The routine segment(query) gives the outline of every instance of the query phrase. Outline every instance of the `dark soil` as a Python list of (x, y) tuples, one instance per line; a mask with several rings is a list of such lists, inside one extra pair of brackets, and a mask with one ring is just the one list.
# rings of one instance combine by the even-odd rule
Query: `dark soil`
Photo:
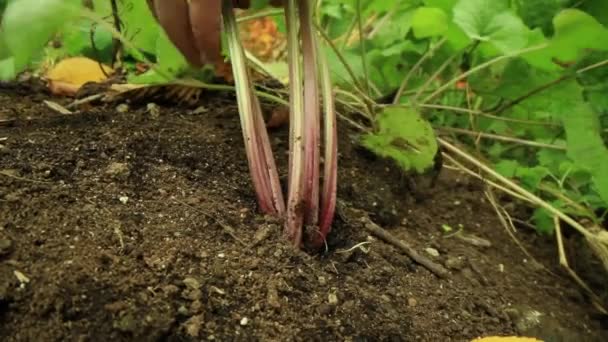
[[(484, 195), (483, 185), (453, 171), (443, 170), (434, 188), (427, 185), (429, 180), (419, 176), (416, 188), (389, 163), (375, 159), (354, 146), (355, 134), (342, 126), (339, 198), (350, 209), (336, 220), (325, 254), (308, 254), (294, 250), (281, 238), (281, 223), (258, 215), (248, 173), (236, 108), (233, 98), (207, 95), (200, 102), (208, 111), (193, 115), (188, 108), (161, 107), (159, 113), (146, 111), (146, 105), (118, 111), (114, 105), (91, 107), (73, 115), (58, 115), (41, 102), (46, 96), (28, 87), (0, 84), (0, 332), (3, 341), (154, 341), (158, 340), (279, 341), (465, 341), (479, 336), (524, 334), (540, 336), (547, 341), (608, 341), (608, 336), (590, 304), (575, 285), (557, 269), (554, 241), (521, 228), (516, 235), (556, 276), (531, 261), (507, 234)], [(414, 247), (420, 253), (450, 269), (450, 277), (442, 280), (386, 243), (369, 236), (356, 213), (362, 213)], [(441, 226), (462, 227), (464, 233), (492, 242), (492, 247), (479, 247), (456, 237), (445, 237)], [(281, 165), (285, 164), (286, 132), (272, 132)]]

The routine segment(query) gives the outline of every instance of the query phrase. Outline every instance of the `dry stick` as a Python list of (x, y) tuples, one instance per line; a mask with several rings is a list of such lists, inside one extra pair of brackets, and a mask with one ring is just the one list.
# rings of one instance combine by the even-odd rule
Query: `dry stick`
[[(122, 45), (120, 40), (114, 37), (112, 40), (112, 66), (116, 68), (116, 63), (120, 61), (121, 54), (122, 50)], [(120, 34), (122, 33), (122, 23), (120, 18), (117, 4), (116, 0), (110, 0), (111, 4), (114, 27), (116, 31)]]
[(65, 106), (66, 109), (69, 109), (77, 107), (83, 104), (86, 104), (97, 100), (102, 98), (106, 95), (104, 94), (95, 94), (79, 99), (78, 99)]
[(398, 248), (414, 261), (427, 269), (440, 278), (447, 278), (449, 275), (449, 271), (442, 266), (421, 255), (410, 246), (373, 222), (365, 212), (357, 209), (351, 208), (346, 204), (344, 202), (338, 201), (337, 206), (337, 211), (339, 211), (339, 216), (344, 220), (349, 222), (347, 211), (357, 212), (360, 217), (364, 228), (380, 239)]
[[(528, 125), (535, 125), (553, 127), (561, 127), (561, 125), (552, 122), (544, 121), (538, 121), (506, 117), (494, 115), (483, 111), (459, 107), (453, 106), (433, 104), (420, 104), (419, 106), (422, 108), (436, 109), (441, 110), (452, 111), (458, 113), (463, 113), (470, 114), (487, 118), (495, 120), (516, 123)], [(410, 105), (405, 105), (401, 104), (400, 106), (410, 108)]]
[(514, 232), (515, 228), (512, 220), (509, 214), (504, 208), (500, 207), (496, 200), (494, 195), (491, 190), (487, 190), (489, 191), (485, 191), (485, 195), (496, 212), (498, 218), (501, 223), (511, 238), (527, 257), (532, 260), (535, 264), (540, 265), (542, 269), (546, 271), (550, 274), (555, 276), (556, 275), (539, 262), (537, 260), (523, 245), (519, 239), (515, 236)]
[(455, 165), (456, 165), (455, 169), (462, 171), (480, 180), (486, 184), (498, 189), (506, 193), (511, 196), (527, 203), (531, 205), (535, 204), (527, 198), (516, 192), (488, 179), (468, 168), (454, 158), (448, 154), (442, 151), (442, 156), (448, 160)]
[(364, 227), (373, 234), (384, 241), (398, 248), (413, 260), (423, 266), (436, 275), (441, 278), (447, 278), (449, 275), (449, 271), (442, 266), (421, 255), (410, 246), (387, 231), (376, 224), (368, 217), (364, 216), (362, 219), (364, 223)]
[(562, 237), (560, 219), (557, 215), (553, 217), (554, 220), (555, 232), (559, 257), (559, 263), (575, 281), (576, 283), (584, 289), (591, 298), (594, 305), (603, 315), (608, 313), (601, 303), (603, 302), (601, 300), (583, 280), (578, 276), (574, 270), (570, 268), (567, 258), (563, 243), (563, 239)]
[(360, 42), (361, 58), (363, 69), (364, 76), (365, 80), (364, 89), (369, 97), (371, 95), (369, 75), (367, 63), (366, 48), (365, 37), (364, 37), (362, 17), (362, 7), (361, 0), (356, 0), (357, 16), (357, 22), (359, 33)]
[(26, 178), (13, 175), (5, 171), (0, 171), (0, 175), (2, 175), (6, 177), (15, 179), (16, 180), (28, 182), (44, 184), (51, 184), (52, 182), (43, 181), (31, 179)]
[(461, 134), (473, 136), (480, 138), (484, 138), (514, 143), (522, 145), (530, 146), (539, 148), (543, 148), (566, 151), (566, 147), (550, 144), (542, 143), (534, 141), (528, 140), (507, 136), (489, 133), (486, 133), (458, 128), (446, 127), (436, 127), (439, 131), (450, 132), (457, 134)]
[(505, 177), (501, 175), (486, 165), (469, 154), (463, 151), (442, 138), (438, 137), (438, 140), (444, 148), (454, 153), (468, 162), (474, 165), (515, 191), (528, 199), (532, 203), (547, 210), (553, 215), (555, 215), (567, 223), (584, 236), (590, 239), (594, 239), (595, 236), (575, 220), (536, 195), (532, 193)]

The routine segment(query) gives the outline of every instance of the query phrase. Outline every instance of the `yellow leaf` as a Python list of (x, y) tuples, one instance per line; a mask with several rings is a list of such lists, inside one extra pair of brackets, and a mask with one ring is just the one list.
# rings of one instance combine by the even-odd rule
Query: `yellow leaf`
[(48, 81), (51, 92), (58, 95), (74, 95), (80, 88), (84, 84), (90, 82), (100, 82), (106, 80), (108, 76), (114, 71), (108, 66), (102, 64), (90, 59), (82, 57), (66, 58), (58, 63), (46, 73), (45, 77)]

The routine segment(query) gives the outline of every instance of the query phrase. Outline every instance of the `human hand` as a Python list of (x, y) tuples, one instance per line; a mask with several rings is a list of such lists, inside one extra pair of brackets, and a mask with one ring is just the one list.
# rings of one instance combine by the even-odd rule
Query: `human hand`
[[(199, 68), (205, 64), (217, 64), (221, 59), (221, 22), (222, 0), (146, 0), (153, 14), (165, 31), (169, 38), (190, 64)], [(251, 0), (232, 0), (235, 8), (249, 8)], [(283, 0), (269, 0), (273, 6), (282, 6)]]

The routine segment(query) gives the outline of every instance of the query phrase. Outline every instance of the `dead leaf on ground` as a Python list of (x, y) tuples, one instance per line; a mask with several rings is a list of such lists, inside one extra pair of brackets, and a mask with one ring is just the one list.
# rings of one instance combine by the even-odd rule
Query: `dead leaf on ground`
[(74, 57), (62, 60), (53, 67), (45, 74), (45, 78), (48, 82), (48, 86), (51, 92), (56, 95), (74, 96), (85, 83), (94, 82), (101, 82), (107, 79), (107, 76), (113, 72), (112, 68), (85, 57)]

